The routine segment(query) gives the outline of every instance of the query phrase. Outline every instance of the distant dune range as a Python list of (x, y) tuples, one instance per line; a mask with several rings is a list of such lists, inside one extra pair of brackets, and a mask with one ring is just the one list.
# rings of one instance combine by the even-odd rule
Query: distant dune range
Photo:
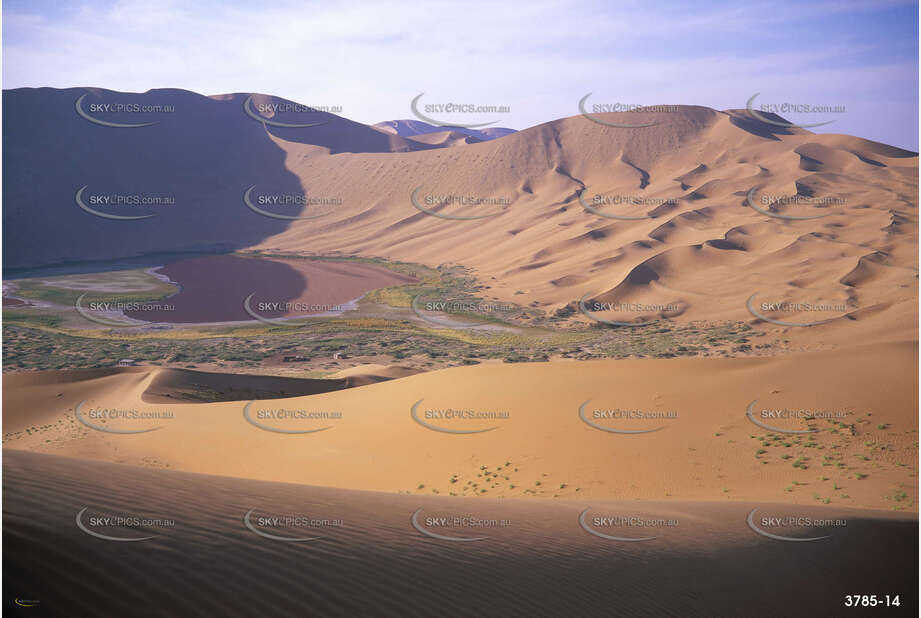
[[(747, 112), (680, 105), (675, 112), (629, 112), (593, 116), (604, 123), (657, 123), (645, 128), (614, 128), (582, 116), (561, 119), (480, 143), (467, 143), (451, 133), (422, 135), (428, 144), (324, 113), (271, 112), (265, 105), (291, 103), (274, 97), (254, 94), (248, 105), (275, 123), (322, 122), (304, 129), (264, 125), (244, 113), (245, 93), (207, 97), (176, 89), (129, 94), (93, 89), (40, 89), (4, 90), (5, 117), (13, 119), (4, 135), (6, 268), (14, 268), (185, 249), (224, 251), (249, 248), (328, 255), (365, 255), (436, 265), (448, 261), (468, 265), (496, 298), (553, 310), (578, 300), (645, 305), (631, 319), (669, 316), (679, 320), (757, 320), (746, 308), (746, 301), (827, 304), (838, 309), (821, 314), (795, 310), (783, 315), (794, 324), (847, 315), (810, 328), (766, 326), (808, 344), (916, 340), (918, 154), (855, 137), (781, 128), (755, 120)], [(157, 214), (140, 221), (114, 221), (92, 216), (75, 205), (74, 193), (86, 184), (93, 193), (170, 194), (177, 203), (132, 211)], [(254, 184), (260, 193), (303, 193), (320, 200), (342, 200), (323, 212), (308, 204), (300, 214), (320, 212), (319, 218), (293, 221), (260, 216), (245, 205), (241, 195)], [(97, 126), (75, 114), (74, 102), (85, 93), (84, 105), (124, 102), (175, 107), (173, 113), (101, 114), (106, 120), (159, 122), (151, 126), (124, 130)], [(602, 214), (642, 218), (624, 221), (591, 213), (578, 200), (584, 189), (584, 201)], [(470, 220), (447, 219), (425, 213), (416, 206), (438, 214), (487, 217)], [(804, 220), (778, 219), (758, 211), (795, 216), (826, 216)], [(504, 200), (507, 207), (470, 203), (477, 200)], [(751, 189), (758, 210), (745, 204)]]
[[(916, 344), (888, 344), (769, 358), (626, 360), (474, 365), (387, 379), (403, 373), (373, 368), (328, 382), (150, 369), (4, 374), (4, 448), (193, 472), (353, 489), (463, 496), (558, 498), (568, 500), (606, 499), (760, 501), (818, 504), (820, 500), (839, 506), (917, 510), (917, 394), (912, 385), (918, 372)], [(168, 418), (100, 418), (100, 410), (170, 413)], [(447, 410), (498, 413), (491, 418), (443, 419)], [(153, 430), (121, 436), (88, 426), (121, 430)], [(616, 411), (640, 411), (645, 417), (625, 418)], [(453, 435), (438, 429), (480, 432)], [(746, 413), (776, 429), (760, 427)], [(632, 435), (604, 430), (646, 431)]]
[(427, 136), (442, 135), (447, 132), (456, 136), (461, 136), (471, 138), (467, 143), (475, 143), (500, 138), (515, 132), (515, 130), (501, 127), (489, 127), (478, 129), (446, 125), (437, 126), (418, 120), (403, 119), (376, 123), (372, 127), (383, 131), (426, 143), (433, 143)]

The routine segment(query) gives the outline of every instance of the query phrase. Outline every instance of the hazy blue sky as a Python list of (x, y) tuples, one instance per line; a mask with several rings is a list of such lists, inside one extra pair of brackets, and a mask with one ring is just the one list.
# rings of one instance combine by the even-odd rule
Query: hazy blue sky
[(365, 123), (412, 117), (409, 100), (425, 91), (421, 104), (450, 102), (510, 106), (511, 113), (443, 117), (465, 123), (499, 120), (496, 125), (519, 129), (578, 113), (578, 100), (592, 91), (592, 103), (697, 104), (721, 109), (743, 108), (751, 94), (762, 93), (756, 103), (799, 103), (844, 106), (845, 113), (785, 115), (794, 122), (836, 121), (815, 131), (852, 134), (918, 150), (918, 5), (916, 1), (858, 0), (685, 3), (633, 1), (412, 3), (406, 2), (255, 2), (89, 1), (62, 7), (58, 1), (8, 0), (3, 3), (3, 88), (93, 86), (133, 92), (172, 86), (202, 93), (263, 92), (311, 105), (342, 106), (342, 115)]

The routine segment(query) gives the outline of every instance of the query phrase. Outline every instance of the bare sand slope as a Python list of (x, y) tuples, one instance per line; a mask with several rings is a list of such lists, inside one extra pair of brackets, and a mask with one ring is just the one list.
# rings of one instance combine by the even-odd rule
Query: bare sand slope
[[(766, 616), (917, 615), (916, 517), (835, 507), (792, 508), (762, 503), (550, 502), (401, 496), (152, 470), (28, 453), (4, 452), (3, 528), (5, 609), (10, 615), (85, 616), (505, 616)], [(797, 538), (828, 537), (810, 542), (783, 542), (759, 535), (746, 522), (756, 508), (755, 527), (763, 527), (762, 515), (833, 520), (782, 533)], [(845, 595), (858, 592), (899, 595), (901, 607), (869, 611), (843, 607)], [(636, 518), (657, 528), (615, 530), (594, 522), (597, 517)], [(601, 538), (581, 527), (579, 517), (589, 507), (588, 529), (633, 537), (656, 536), (651, 541), (633, 542)], [(437, 518), (468, 517), (480, 526), (439, 527)], [(304, 525), (279, 526), (272, 518), (305, 518)], [(138, 518), (146, 521), (109, 526), (104, 518)], [(38, 608), (21, 609), (12, 604), (15, 598), (40, 602)], [(488, 538), (460, 543), (431, 536)], [(133, 542), (105, 540), (92, 534), (116, 538), (151, 538)], [(293, 543), (265, 536), (317, 539)], [(243, 516), (252, 510), (248, 529)], [(418, 530), (410, 520), (417, 511)]]
[(404, 377), (422, 372), (422, 370), (402, 365), (363, 364), (336, 372), (332, 377), (336, 378), (355, 377), (384, 378), (391, 379)]
[[(471, 267), (495, 298), (554, 309), (577, 300), (641, 304), (640, 309), (596, 314), (607, 319), (634, 321), (666, 317), (682, 320), (747, 320), (808, 345), (917, 339), (918, 154), (848, 135), (816, 135), (800, 129), (778, 130), (751, 118), (746, 111), (722, 111), (682, 105), (676, 113), (602, 115), (603, 122), (656, 121), (657, 125), (640, 129), (614, 128), (578, 116), (549, 122), (494, 141), (446, 150), (386, 155), (365, 154), (334, 158), (302, 158), (297, 145), (274, 139), (287, 154), (287, 166), (311, 192), (341, 195), (343, 206), (334, 216), (296, 223), (257, 246), (288, 251), (373, 255), (436, 265), (449, 260)], [(747, 309), (746, 301), (754, 296), (753, 305), (769, 318), (797, 324), (831, 320), (808, 329), (764, 323)], [(761, 309), (761, 304), (782, 302), (792, 306)]]
[[(29, 396), (22, 390), (3, 409), (21, 419), (25, 402), (47, 430), (6, 436), (5, 448), (230, 476), (346, 488), (448, 495), (598, 499), (764, 501), (917, 510), (917, 346), (890, 344), (772, 358), (635, 360), (467, 366), (426, 373), (350, 389), (291, 399), (205, 404), (147, 404), (142, 397), (156, 374), (111, 386), (98, 380), (96, 386), (60, 401)], [(144, 417), (113, 418), (106, 410), (136, 410)], [(85, 400), (82, 415), (93, 427), (74, 418), (78, 398)], [(145, 433), (114, 434), (110, 429)]]
[[(244, 247), (283, 231), (288, 222), (256, 214), (246, 207), (242, 197), (249, 186), (279, 196), (304, 194), (299, 181), (285, 167), (286, 154), (273, 143), (270, 133), (305, 148), (311, 156), (350, 152), (385, 152), (436, 148), (390, 134), (327, 112), (300, 111), (291, 101), (265, 95), (234, 94), (210, 97), (179, 89), (157, 89), (142, 93), (126, 93), (97, 88), (22, 88), (2, 91), (5, 113), (17, 120), (5, 129), (3, 173), (10, 180), (4, 185), (5, 268), (22, 268), (63, 262), (121, 258), (135, 255), (175, 251), (228, 251)], [(121, 221), (95, 216), (77, 206), (76, 193), (84, 186), (87, 205), (94, 197), (167, 198), (174, 202), (148, 206), (97, 207), (93, 209), (119, 216), (152, 216), (146, 220)], [(93, 106), (116, 106), (157, 111), (108, 113)], [(126, 124), (154, 123), (128, 130), (101, 126), (95, 121)], [(301, 128), (276, 126), (271, 123), (315, 125)], [(80, 109), (94, 121), (77, 114), (78, 100)]]
[[(292, 103), (269, 96), (238, 94), (207, 97), (173, 89), (134, 94), (97, 90), (19, 89), (3, 92), (7, 110), (19, 120), (8, 140), (4, 172), (15, 182), (6, 188), (7, 268), (180, 249), (226, 250), (252, 248), (324, 255), (366, 255), (434, 265), (451, 262), (468, 266), (495, 298), (554, 310), (579, 299), (630, 305), (631, 309), (597, 314), (620, 322), (665, 317), (681, 320), (748, 320), (810, 348), (857, 342), (917, 340), (918, 154), (856, 137), (773, 127), (750, 116), (749, 112), (680, 105), (674, 112), (609, 114), (563, 118), (482, 143), (444, 149), (451, 142), (424, 144), (332, 115), (306, 112), (322, 124), (298, 129), (276, 125), (296, 123), (305, 112), (273, 112)], [(155, 217), (129, 225), (92, 216), (74, 205), (75, 191), (86, 184), (93, 194), (173, 194), (175, 206), (149, 210)], [(159, 124), (126, 132), (97, 126), (74, 113), (74, 100), (84, 93), (89, 103), (122, 102), (175, 107), (175, 112), (146, 118)], [(316, 219), (290, 221), (261, 216), (244, 205), (243, 192), (254, 185), (268, 197), (305, 195), (337, 204)], [(748, 299), (769, 318), (795, 324), (830, 321), (807, 328), (766, 323), (746, 308)], [(609, 123), (655, 123), (643, 128), (617, 128)], [(255, 119), (243, 111), (245, 102), (264, 111)], [(135, 159), (118, 154), (128, 150), (150, 155)], [(54, 216), (34, 218), (39, 204)], [(45, 237), (43, 244), (16, 240)], [(50, 147), (33, 148), (37, 139)]]
[(40, 428), (49, 421), (61, 420), (55, 410), (60, 406), (74, 406), (84, 399), (104, 393), (111, 393), (116, 397), (133, 397), (138, 385), (146, 382), (150, 375), (150, 370), (139, 367), (110, 368), (43, 371), (3, 374), (3, 426), (5, 434), (24, 432), (29, 428)]
[(324, 379), (207, 372), (197, 370), (149, 367), (141, 367), (62, 370), (5, 374), (3, 380), (4, 429), (7, 434), (19, 433), (30, 427), (39, 427), (45, 420), (57, 418), (55, 414), (43, 414), (61, 405), (73, 406), (89, 398), (108, 396), (131, 398), (140, 389), (142, 401), (148, 403), (185, 403), (285, 398), (323, 393), (387, 380), (416, 373), (408, 368), (376, 366), (359, 366)]

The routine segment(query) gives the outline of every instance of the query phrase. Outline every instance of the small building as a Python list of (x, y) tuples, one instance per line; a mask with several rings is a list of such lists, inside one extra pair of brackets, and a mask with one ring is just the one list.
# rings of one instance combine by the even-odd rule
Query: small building
[(136, 366), (137, 364), (136, 360), (130, 359), (122, 359), (118, 361), (117, 366), (120, 367), (125, 367)]

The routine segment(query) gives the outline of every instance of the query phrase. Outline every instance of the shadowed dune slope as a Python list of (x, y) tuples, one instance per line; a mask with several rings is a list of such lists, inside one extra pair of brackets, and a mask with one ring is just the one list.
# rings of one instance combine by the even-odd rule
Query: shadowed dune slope
[(321, 379), (210, 372), (186, 369), (166, 369), (147, 367), (59, 370), (5, 374), (3, 378), (4, 428), (6, 432), (20, 431), (32, 425), (54, 417), (45, 413), (60, 405), (73, 405), (106, 392), (121, 397), (124, 389), (143, 388), (140, 400), (146, 403), (197, 403), (201, 402), (262, 400), (319, 394), (388, 380), (416, 372), (380, 366), (368, 366), (345, 370), (330, 378)]
[[(42, 455), (4, 452), (4, 587), (8, 598), (37, 599), (43, 616), (131, 616), (146, 617), (306, 615), (347, 616), (546, 616), (576, 613), (582, 616), (841, 616), (844, 594), (874, 590), (900, 596), (901, 608), (889, 608), (887, 615), (914, 615), (917, 610), (917, 519), (885, 513), (812, 506), (795, 512), (798, 516), (846, 521), (844, 528), (812, 527), (800, 534), (823, 534), (829, 537), (815, 542), (779, 542), (756, 534), (745, 522), (750, 510), (789, 516), (788, 508), (767, 504), (662, 503), (610, 502), (555, 504), (502, 500), (399, 496), (142, 469)], [(578, 524), (581, 511), (590, 507), (593, 513), (678, 522), (649, 542), (612, 541), (590, 534)], [(481, 542), (452, 542), (430, 537), (412, 526), (411, 515), (420, 510), (420, 527), (449, 537), (462, 535), (433, 526), (426, 518), (463, 516), (506, 524), (481, 530)], [(260, 517), (308, 517), (311, 527), (280, 529)], [(251, 527), (280, 537), (321, 538), (305, 542), (286, 542), (261, 536), (244, 525), (243, 516), (252, 509)], [(88, 531), (112, 537), (150, 539), (137, 542), (115, 542), (92, 536), (77, 527), (77, 516)], [(142, 518), (138, 525), (104, 525), (94, 518)], [(36, 609), (22, 609), (5, 600), (8, 615), (31, 615)]]
[[(244, 113), (245, 94), (208, 97), (179, 89), (159, 89), (141, 93), (125, 93), (95, 88), (23, 88), (4, 91), (4, 185), (5, 269), (184, 250), (227, 251), (246, 247), (282, 231), (289, 222), (258, 215), (244, 206), (243, 193), (251, 184), (276, 195), (300, 195), (304, 192), (298, 179), (286, 169), (285, 154), (272, 142), (274, 133), (316, 155), (346, 152), (386, 152), (431, 148), (328, 113), (271, 112), (271, 105), (288, 105), (292, 102), (264, 95), (253, 95), (249, 109), (263, 109), (267, 119), (287, 123), (322, 123), (301, 129), (265, 125)], [(90, 203), (93, 197), (172, 198), (174, 204), (100, 206)], [(95, 216), (78, 208), (74, 196), (86, 185), (84, 201), (94, 209), (119, 216), (156, 215), (144, 220), (120, 221)], [(76, 102), (84, 95), (79, 108), (99, 121), (126, 124), (156, 123), (134, 128), (103, 127), (77, 115)], [(139, 111), (107, 112), (104, 105), (122, 105)]]
[(243, 401), (258, 399), (270, 399), (309, 395), (334, 391), (362, 384), (361, 378), (321, 379), (295, 378), (270, 376), (212, 373), (180, 369), (157, 370), (156, 375), (142, 395), (143, 401), (154, 403), (188, 402)]

